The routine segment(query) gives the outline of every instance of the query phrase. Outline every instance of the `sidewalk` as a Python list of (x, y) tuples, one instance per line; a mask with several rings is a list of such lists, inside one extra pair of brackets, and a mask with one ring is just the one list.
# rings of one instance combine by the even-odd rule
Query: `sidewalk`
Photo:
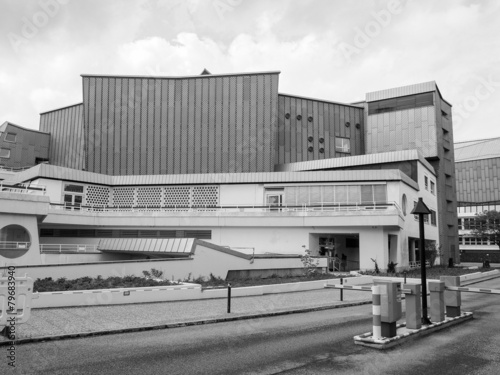
[[(216, 299), (138, 304), (40, 309), (32, 310), (30, 319), (27, 323), (16, 326), (16, 339), (18, 343), (111, 333), (167, 328), (195, 324), (207, 324), (223, 321), (256, 318), (260, 317), (318, 310), (371, 303), (371, 293), (362, 291), (344, 291), (344, 301), (340, 302), (340, 291), (333, 289), (286, 293), (247, 297), (231, 298), (231, 313), (227, 314), (227, 299)], [(0, 345), (5, 345), (10, 341), (6, 338), (0, 335)]]

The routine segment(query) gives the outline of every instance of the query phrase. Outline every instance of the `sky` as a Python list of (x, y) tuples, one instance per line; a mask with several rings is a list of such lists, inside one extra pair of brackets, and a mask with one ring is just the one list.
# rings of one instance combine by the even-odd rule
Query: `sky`
[(368, 92), (435, 80), (442, 95), (453, 106), (454, 142), (500, 136), (499, 110), (500, 94), (500, 1), (494, 0), (158, 0), (0, 0), (0, 124), (7, 121), (29, 128), (39, 129), (39, 113), (82, 102), (82, 74), (139, 75), (163, 76), (198, 75), (205, 68), (214, 74), (280, 70), (279, 92), (347, 103), (363, 100)]

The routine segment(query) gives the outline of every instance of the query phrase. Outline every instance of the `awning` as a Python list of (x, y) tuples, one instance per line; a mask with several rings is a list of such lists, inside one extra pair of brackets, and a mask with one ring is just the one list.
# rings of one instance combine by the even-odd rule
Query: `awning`
[(193, 249), (194, 238), (112, 238), (108, 239), (100, 239), (97, 249), (104, 252), (132, 252), (141, 253), (162, 254), (166, 255), (171, 254), (183, 254), (187, 255), (192, 253)]

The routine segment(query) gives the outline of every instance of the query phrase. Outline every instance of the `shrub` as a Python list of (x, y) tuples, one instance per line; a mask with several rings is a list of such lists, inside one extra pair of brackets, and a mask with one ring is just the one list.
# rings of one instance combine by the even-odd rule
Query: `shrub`
[(375, 273), (378, 274), (380, 273), (380, 270), (377, 262), (376, 259), (370, 258), (374, 263), (375, 265)]
[(311, 255), (311, 251), (305, 247), (305, 245), (304, 244), (305, 254), (301, 256), (301, 261), (303, 265), (304, 269), (304, 274), (307, 276), (312, 276), (316, 274), (318, 270), (319, 260), (312, 257)]
[(394, 274), (396, 271), (396, 267), (398, 263), (395, 263), (392, 261), (388, 263), (387, 268), (387, 272), (390, 273)]

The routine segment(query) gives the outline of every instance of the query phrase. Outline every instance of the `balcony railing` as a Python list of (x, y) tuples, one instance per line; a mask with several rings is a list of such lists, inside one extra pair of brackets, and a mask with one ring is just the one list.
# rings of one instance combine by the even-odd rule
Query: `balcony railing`
[(97, 245), (81, 244), (40, 244), (40, 253), (102, 253), (97, 249)]
[(6, 192), (24, 194), (45, 195), (46, 191), (46, 187), (41, 185), (19, 184), (6, 183), (0, 180), (0, 192)]
[(210, 205), (188, 206), (176, 206), (178, 205), (164, 207), (158, 206), (106, 206), (51, 203), (51, 209), (67, 211), (80, 212), (114, 213), (127, 212), (156, 212), (173, 213), (177, 212), (184, 213), (212, 212), (225, 213), (259, 213), (263, 212), (272, 213), (299, 212), (341, 212), (354, 211), (371, 212), (382, 211), (390, 209), (395, 209), (401, 214), (401, 210), (396, 202), (387, 202), (385, 203), (326, 203), (295, 205), (236, 205), (214, 206)]
[(29, 249), (31, 245), (31, 242), (22, 242), (4, 241), (0, 241), (0, 249), (15, 250), (20, 249), (18, 250), (22, 250)]

